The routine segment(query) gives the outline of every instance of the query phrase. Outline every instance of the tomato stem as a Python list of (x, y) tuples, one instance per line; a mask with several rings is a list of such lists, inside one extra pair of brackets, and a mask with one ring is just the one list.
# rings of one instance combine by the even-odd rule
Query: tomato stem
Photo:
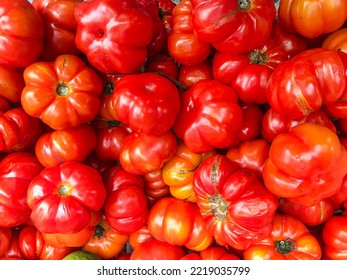
[(113, 82), (107, 81), (104, 87), (103, 92), (104, 94), (108, 95), (112, 94), (115, 88), (115, 84)]
[(56, 93), (60, 96), (67, 96), (70, 92), (70, 88), (63, 82), (62, 82), (58, 84), (56, 88)]
[(239, 0), (238, 2), (238, 6), (240, 10), (248, 10), (251, 6), (251, 1), (249, 0)]
[(223, 199), (221, 195), (217, 193), (212, 196), (211, 195), (208, 199), (210, 206), (211, 211), (213, 215), (214, 215), (216, 220), (221, 221), (225, 221), (227, 217), (228, 213), (229, 204)]
[(287, 239), (278, 241), (275, 241), (275, 250), (280, 253), (284, 255), (288, 254), (294, 250), (295, 248), (295, 243), (292, 239), (288, 238)]
[(63, 183), (65, 184), (61, 184), (58, 189), (58, 193), (59, 195), (64, 197), (71, 193), (71, 189), (72, 189), (70, 185), (67, 183)]
[(96, 230), (95, 228), (94, 236), (96, 236), (99, 240), (104, 236), (105, 228), (98, 224), (97, 226), (96, 224)]
[(261, 50), (256, 49), (254, 50), (252, 50), (248, 55), (249, 60), (251, 64), (264, 64), (267, 60), (266, 53), (259, 51)]

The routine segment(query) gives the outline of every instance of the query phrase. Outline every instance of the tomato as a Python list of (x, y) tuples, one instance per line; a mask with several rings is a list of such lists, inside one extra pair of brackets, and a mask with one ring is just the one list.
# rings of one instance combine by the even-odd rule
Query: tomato
[(303, 206), (312, 206), (333, 195), (340, 189), (343, 179), (347, 171), (347, 153), (344, 147), (342, 146), (336, 133), (322, 125), (307, 123), (302, 123), (290, 129), (288, 133), (284, 133), (277, 136), (273, 141), (270, 148), (268, 160), (264, 163), (263, 172), (264, 182), (268, 190), (279, 197), (283, 197)]
[(234, 254), (231, 253), (227, 251), (224, 247), (216, 246), (211, 246), (200, 252), (200, 256), (202, 259), (203, 260), (239, 260), (240, 258)]
[(12, 233), (12, 231), (10, 227), (0, 227), (0, 257), (6, 253), (10, 246), (11, 239)]
[(330, 1), (320, 0), (281, 0), (278, 11), (278, 15), (279, 21), (285, 30), (292, 33), (297, 33), (308, 38), (316, 38), (324, 34), (336, 31), (344, 24), (347, 18), (347, 3), (343, 0)]
[(161, 169), (157, 169), (146, 173), (142, 175), (142, 177), (145, 183), (144, 190), (145, 194), (147, 198), (148, 206), (151, 207), (155, 202), (164, 197), (166, 197), (170, 195), (170, 191), (169, 186), (165, 183), (162, 172), (162, 167)]
[(188, 88), (192, 87), (195, 84), (199, 81), (205, 79), (209, 80), (213, 79), (212, 72), (212, 67), (210, 61), (207, 59), (197, 64), (191, 65), (183, 65), (185, 64), (180, 65), (179, 72), (178, 81), (184, 85)]
[(158, 240), (174, 245), (183, 246), (191, 250), (200, 251), (210, 246), (213, 240), (213, 236), (208, 230), (197, 205), (193, 203), (171, 197), (167, 197), (160, 200), (155, 203), (150, 210), (148, 218), (148, 227), (153, 237)]
[(272, 230), (270, 236), (257, 242), (252, 243), (250, 247), (243, 251), (243, 258), (246, 260), (318, 260), (321, 258), (322, 252), (321, 246), (315, 236), (311, 234), (306, 226), (298, 219), (290, 215), (277, 213), (274, 218)]
[(167, 54), (163, 53), (162, 53), (155, 56), (150, 56), (146, 61), (144, 68), (145, 68), (145, 72), (148, 72), (161, 73), (175, 80), (179, 79), (178, 78), (179, 70), (177, 63), (173, 58), (173, 57)]
[(83, 162), (92, 152), (96, 146), (96, 134), (94, 130), (88, 123), (82, 124), (76, 127), (68, 128), (45, 133), (40, 136), (35, 145), (35, 153), (37, 158), (44, 167), (52, 167), (67, 161)]
[(150, 14), (145, 11), (138, 1), (126, 0), (122, 1), (104, 0), (96, 0), (94, 1), (83, 1), (76, 6), (74, 14), (77, 24), (75, 43), (77, 47), (86, 55), (89, 62), (101, 72), (109, 74), (122, 73), (130, 73), (138, 71), (144, 62), (147, 56), (147, 46), (152, 42), (154, 24)]
[(225, 148), (232, 144), (240, 131), (242, 126), (242, 110), (238, 102), (238, 98), (235, 92), (232, 88), (221, 83), (215, 80), (201, 80), (181, 95), (181, 110), (173, 127), (174, 133), (184, 142), (188, 149), (195, 153), (200, 153), (209, 152), (217, 148)]
[(44, 233), (58, 234), (73, 233), (79, 232), (88, 226), (91, 222), (93, 213), (100, 211), (103, 206), (106, 196), (106, 190), (99, 172), (91, 167), (81, 163), (69, 161), (50, 167), (44, 168), (41, 173), (32, 180), (28, 188), (27, 197), (27, 203), (31, 210), (31, 218), (37, 229)]
[(1, 37), (0, 60), (0, 64), (12, 67), (25, 67), (37, 60), (40, 56), (44, 46), (44, 26), (42, 18), (29, 1), (25, 0), (15, 0), (11, 1), (2, 1), (0, 5), (0, 14), (1, 22), (0, 29)]
[(250, 51), (263, 45), (268, 39), (270, 35), (273, 22), (276, 16), (276, 9), (273, 0), (244, 0), (240, 1), (234, 0), (192, 0), (193, 11), (192, 14), (192, 25), (195, 33), (199, 40), (210, 43), (218, 50), (223, 52), (242, 53)]
[(341, 28), (337, 30), (328, 35), (324, 40), (322, 44), (322, 47), (330, 50), (340, 50), (346, 52), (347, 52), (347, 28)]
[(160, 241), (156, 239), (151, 239), (146, 242), (142, 243), (136, 248), (131, 252), (130, 260), (178, 260), (185, 255), (185, 251), (183, 247), (175, 245), (170, 244), (166, 242)]
[(130, 173), (137, 174), (144, 174), (162, 168), (166, 161), (172, 158), (176, 151), (177, 147), (177, 142), (174, 134), (170, 131), (169, 131), (161, 135), (150, 134), (134, 132), (130, 133), (123, 142), (120, 152), (120, 156), (119, 161), (121, 166)]
[(346, 236), (347, 230), (347, 217), (343, 216), (333, 216), (325, 223), (322, 232), (323, 244), (324, 242), (323, 248), (324, 252), (330, 259), (335, 260), (347, 260), (347, 240)]
[(264, 139), (261, 138), (242, 142), (239, 146), (228, 149), (226, 155), (231, 161), (241, 168), (246, 168), (252, 170), (257, 175), (260, 180), (262, 180), (263, 176), (262, 170), (265, 162), (269, 155), (270, 144)]
[(20, 102), (21, 96), (22, 91), (25, 85), (25, 84), (22, 71), (8, 66), (2, 65), (0, 65), (0, 71), (1, 81), (2, 81), (0, 85), (0, 96), (4, 98), (12, 104), (14, 103), (16, 104)]
[(153, 237), (147, 225), (148, 224), (146, 224), (138, 230), (134, 232), (129, 235), (129, 244), (132, 249), (136, 249), (139, 245), (153, 238)]
[(324, 105), (328, 105), (337, 101), (343, 94), (346, 89), (346, 74), (347, 60), (343, 52), (328, 50), (320, 48), (315, 48), (303, 51), (290, 60), (283, 62), (275, 68), (267, 84), (267, 99), (269, 104), (274, 111), (293, 119), (299, 120), (305, 117), (311, 113), (318, 110)]
[(10, 242), (9, 246), (6, 252), (1, 256), (0, 255), (0, 260), (23, 260), (26, 258), (25, 257), (21, 250), (19, 243), (19, 238), (20, 228), (18, 227), (13, 227), (9, 229), (11, 229)]
[(27, 67), (24, 71), (25, 86), (21, 96), (21, 101), (23, 108), (29, 115), (40, 118), (41, 120), (53, 129), (58, 130), (79, 125), (90, 121), (96, 117), (99, 111), (100, 101), (99, 97), (103, 88), (102, 80), (96, 71), (86, 65), (83, 60), (76, 56), (72, 55), (59, 55), (54, 62), (48, 62), (38, 61)]
[(83, 245), (83, 250), (89, 252), (93, 253), (101, 257), (101, 259), (113, 259), (121, 252), (125, 245), (128, 240), (128, 235), (123, 235), (119, 233), (110, 227), (104, 218), (97, 224), (93, 235), (91, 239)]
[(27, 203), (27, 193), (29, 185), (34, 178), (40, 173), (43, 168), (33, 153), (25, 152), (12, 152), (4, 157), (0, 162), (0, 227), (11, 227), (18, 226), (26, 222), (26, 221), (30, 216), (31, 210)]
[(127, 235), (138, 230), (146, 223), (148, 215), (147, 200), (144, 191), (144, 180), (140, 175), (134, 174), (128, 172), (117, 164), (116, 166), (110, 168), (104, 175), (104, 180), (107, 192), (107, 196), (104, 205), (104, 213), (106, 221), (110, 227), (119, 232), (120, 234)]
[(196, 198), (193, 189), (193, 174), (197, 167), (208, 157), (217, 151), (213, 151), (205, 153), (194, 153), (190, 150), (187, 147), (182, 141), (178, 146), (177, 150), (174, 156), (168, 161), (164, 165), (162, 169), (162, 176), (164, 181), (169, 187), (171, 195), (176, 198), (181, 199), (192, 202), (196, 202)]
[(193, 187), (197, 200), (197, 204), (201, 214), (209, 230), (213, 235), (217, 243), (222, 246), (230, 246), (238, 250), (244, 250), (253, 242), (258, 241), (268, 236), (271, 231), (271, 223), (278, 205), (277, 198), (265, 188), (264, 184), (259, 180), (255, 173), (247, 169), (240, 168), (226, 156), (220, 154), (216, 154), (211, 156), (201, 163), (199, 167), (195, 170), (193, 180)]
[(45, 33), (44, 38), (44, 47), (41, 55), (41, 59), (46, 60), (55, 60), (56, 57), (62, 54), (82, 55), (80, 51), (75, 44), (75, 37), (77, 25), (74, 16), (74, 10), (78, 3), (82, 2), (82, 0), (55, 0), (51, 1), (43, 0), (33, 0), (32, 3), (35, 8), (39, 13), (43, 20)]
[(200, 41), (193, 30), (192, 21), (192, 0), (182, 0), (173, 8), (172, 13), (172, 30), (169, 34), (167, 41), (167, 45), (169, 54), (180, 64), (187, 65), (193, 65), (198, 64), (202, 62), (210, 55), (211, 49), (211, 44)]
[(18, 152), (23, 151), (29, 149), (33, 147), (40, 136), (43, 130), (42, 124), (40, 120), (27, 114), (22, 107), (16, 107), (4, 112), (0, 112), (0, 140), (0, 150), (8, 153), (17, 151)]

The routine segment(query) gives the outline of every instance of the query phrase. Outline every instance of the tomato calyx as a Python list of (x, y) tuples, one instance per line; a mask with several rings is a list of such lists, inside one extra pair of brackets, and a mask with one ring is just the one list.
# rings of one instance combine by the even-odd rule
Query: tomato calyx
[(288, 254), (294, 250), (295, 248), (295, 243), (292, 239), (288, 238), (284, 240), (275, 241), (275, 250), (280, 253), (284, 255)]
[(249, 0), (239, 0), (238, 2), (238, 6), (241, 11), (243, 11), (248, 10), (251, 6), (251, 1)]
[(216, 193), (208, 198), (208, 199), (210, 205), (211, 213), (214, 215), (216, 220), (221, 221), (225, 221), (227, 217), (228, 213), (228, 209), (229, 205), (222, 197), (219, 193)]
[(103, 92), (105, 95), (109, 95), (112, 94), (115, 88), (115, 84), (113, 82), (107, 81), (104, 87)]
[(71, 185), (67, 183), (65, 183), (61, 184), (58, 188), (58, 192), (59, 196), (65, 197), (69, 195), (70, 194), (72, 190), (72, 186)]
[(58, 84), (56, 88), (56, 93), (60, 96), (67, 96), (70, 92), (70, 88), (63, 82), (62, 82)]
[(105, 228), (99, 224), (97, 224), (96, 227), (95, 231), (93, 236), (95, 237), (95, 235), (98, 239), (99, 240), (104, 236)]
[(266, 53), (261, 51), (257, 49), (256, 49), (249, 52), (248, 57), (251, 64), (265, 64), (267, 61)]

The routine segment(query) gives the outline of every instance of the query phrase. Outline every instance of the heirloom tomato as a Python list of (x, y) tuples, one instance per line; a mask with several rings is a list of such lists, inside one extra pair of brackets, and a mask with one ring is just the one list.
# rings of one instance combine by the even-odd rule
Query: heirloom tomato
[(129, 235), (129, 245), (130, 245), (132, 249), (136, 249), (139, 245), (153, 238), (153, 237), (147, 225), (148, 224), (146, 224), (138, 230), (134, 232)]
[(272, 220), (278, 205), (277, 198), (265, 188), (264, 184), (259, 180), (255, 173), (248, 169), (238, 167), (238, 165), (225, 156), (220, 154), (216, 154), (211, 156), (201, 163), (199, 167), (195, 170), (193, 180), (193, 187), (197, 200), (197, 204), (208, 229), (213, 235), (217, 243), (222, 246), (230, 246), (238, 250), (243, 250), (250, 246), (251, 243), (267, 237), (271, 233)]
[(87, 123), (75, 127), (47, 132), (41, 135), (38, 139), (35, 145), (35, 153), (37, 158), (44, 167), (51, 167), (62, 163), (66, 161), (70, 161), (83, 162), (93, 151), (96, 146), (96, 134), (93, 128)]
[(145, 61), (147, 56), (147, 46), (152, 42), (154, 24), (150, 14), (144, 10), (139, 1), (127, 0), (95, 0), (91, 1), (83, 1), (76, 6), (74, 13), (77, 25), (75, 44), (87, 57), (88, 61), (101, 72), (109, 74), (137, 72)]
[(195, 153), (202, 153), (209, 152), (217, 148), (226, 148), (234, 142), (241, 130), (243, 117), (242, 110), (239, 104), (237, 95), (231, 87), (227, 86), (216, 80), (201, 80), (181, 95), (181, 100), (182, 106), (173, 128), (174, 133), (184, 142), (188, 149)]
[(104, 211), (105, 219), (109, 226), (120, 233), (120, 234), (127, 235), (138, 230), (146, 223), (148, 215), (147, 200), (144, 191), (144, 179), (139, 175), (127, 172), (126, 170), (119, 165), (115, 165), (107, 170), (104, 174), (103, 178), (107, 192), (107, 196), (104, 205)]
[(162, 176), (164, 181), (169, 187), (171, 195), (176, 198), (192, 202), (196, 202), (196, 198), (193, 189), (193, 174), (196, 169), (206, 158), (215, 153), (215, 151), (204, 153), (194, 153), (188, 149), (186, 145), (182, 141), (178, 146), (177, 150), (174, 156), (168, 161), (164, 165), (162, 169)]
[(0, 51), (0, 64), (12, 67), (25, 67), (34, 62), (39, 58), (44, 47), (44, 26), (42, 18), (29, 1), (25, 0), (14, 0), (10, 1), (1, 1), (0, 6), (0, 18), (1, 22), (0, 27), (1, 40)]
[(329, 105), (340, 99), (346, 89), (346, 73), (347, 63), (346, 54), (340, 51), (329, 50), (321, 48), (314, 48), (303, 51), (291, 59), (280, 63), (274, 70), (267, 84), (267, 99), (269, 104), (274, 111), (294, 119), (299, 120), (319, 109), (324, 105)]
[(197, 64), (191, 65), (183, 65), (185, 64), (180, 65), (179, 72), (178, 81), (184, 85), (188, 88), (192, 87), (195, 84), (199, 81), (205, 79), (209, 80), (213, 79), (212, 72), (212, 66), (209, 60), (207, 59)]
[(278, 14), (279, 21), (285, 30), (292, 33), (296, 33), (307, 38), (316, 38), (324, 34), (333, 32), (339, 29), (345, 22), (347, 18), (347, 2), (343, 0), (325, 1), (327, 0), (281, 0), (279, 5)]
[(178, 260), (186, 254), (185, 249), (181, 246), (173, 245), (169, 243), (157, 240), (158, 239), (151, 239), (141, 244), (131, 252), (130, 260)]
[(165, 183), (162, 172), (162, 169), (157, 169), (152, 171), (151, 171), (144, 174), (142, 176), (145, 183), (144, 190), (145, 194), (147, 198), (148, 206), (152, 206), (155, 202), (164, 197), (166, 197), (170, 195), (170, 191), (169, 186)]
[(89, 252), (93, 253), (97, 255), (102, 259), (110, 259), (114, 258), (121, 252), (125, 245), (128, 240), (128, 236), (120, 234), (109, 226), (104, 217), (98, 224), (97, 224), (93, 235), (91, 239), (83, 245), (83, 250)]
[(339, 50), (343, 51), (347, 53), (347, 26), (346, 28), (342, 28), (335, 31), (328, 35), (324, 40), (322, 44), (322, 47), (330, 50)]
[(323, 245), (323, 249), (328, 258), (334, 260), (347, 260), (347, 217), (343, 216), (333, 216), (325, 223), (322, 231)]
[(26, 84), (21, 95), (21, 103), (24, 109), (29, 115), (40, 118), (41, 120), (53, 129), (58, 130), (79, 125), (93, 120), (98, 114), (100, 103), (99, 97), (103, 89), (103, 83), (96, 71), (86, 65), (82, 59), (73, 55), (59, 55), (54, 62), (52, 61), (38, 61), (28, 66), (24, 71), (24, 79)]
[(12, 232), (12, 231), (11, 227), (0, 227), (0, 257), (5, 254), (8, 249), (9, 249), (11, 240)]
[(43, 168), (33, 153), (26, 152), (12, 152), (4, 157), (0, 162), (0, 227), (11, 227), (18, 226), (25, 223), (30, 218), (31, 210), (27, 202), (27, 193), (29, 185), (34, 178), (40, 173)]
[(159, 73), (173, 79), (173, 80), (177, 80), (178, 78), (179, 68), (176, 61), (175, 61), (173, 57), (165, 53), (162, 53), (157, 55), (149, 57), (146, 61), (144, 68), (145, 68), (145, 72), (150, 72)]
[(0, 151), (8, 153), (16, 151), (23, 151), (33, 147), (40, 136), (43, 130), (42, 124), (40, 120), (27, 114), (22, 107), (16, 107), (4, 112), (0, 111)]
[(336, 133), (324, 126), (310, 123), (302, 123), (290, 129), (288, 133), (284, 133), (277, 136), (273, 141), (270, 147), (269, 156), (263, 167), (263, 174), (264, 182), (268, 190), (277, 196), (286, 198), (295, 203), (305, 206), (314, 206), (322, 200), (330, 197), (339, 191), (345, 175), (347, 171), (347, 152), (340, 142), (339, 138)]
[(174, 134), (170, 131), (169, 131), (161, 135), (150, 134), (135, 132), (130, 133), (123, 142), (120, 152), (119, 162), (124, 169), (130, 173), (137, 174), (144, 174), (159, 169), (161, 169), (166, 162), (173, 157), (177, 149), (177, 142)]
[(320, 244), (314, 235), (310, 233), (307, 227), (298, 219), (290, 215), (276, 213), (272, 223), (273, 224), (271, 234), (266, 238), (257, 242), (253, 242), (247, 249), (243, 251), (243, 258), (246, 260), (317, 260), (321, 259), (322, 251)]
[(180, 110), (180, 98), (178, 90), (174, 84), (170, 80), (155, 73), (148, 73), (133, 74), (125, 76), (119, 79), (109, 99), (111, 103), (108, 107), (113, 120), (118, 120), (127, 125), (134, 131), (159, 135), (168, 132), (173, 125)]
[(54, 60), (58, 55), (65, 54), (82, 55), (80, 51), (75, 44), (75, 37), (77, 25), (74, 15), (74, 10), (78, 3), (82, 2), (82, 0), (53, 0), (49, 1), (45, 0), (33, 0), (32, 3), (35, 8), (43, 19), (45, 33), (44, 34), (44, 47), (40, 58), (44, 60)]
[(27, 194), (27, 202), (32, 211), (31, 218), (36, 228), (45, 234), (63, 234), (68, 233), (70, 234), (78, 232), (86, 228), (92, 222), (93, 213), (100, 211), (103, 206), (106, 196), (106, 190), (99, 172), (91, 167), (81, 163), (68, 161), (51, 167), (45, 167), (30, 183)]
[(180, 246), (184, 246), (189, 249), (195, 251), (200, 251), (210, 246), (213, 241), (213, 235), (209, 232), (196, 204), (172, 197), (167, 197), (161, 199), (154, 204), (150, 210), (148, 218), (148, 227), (153, 237), (158, 240), (174, 245)]
[(173, 58), (179, 63), (185, 65), (192, 65), (197, 64), (205, 60), (209, 55), (211, 51), (211, 45), (208, 43), (200, 41), (196, 35), (193, 29), (192, 24), (192, 0), (181, 0), (177, 5), (172, 12), (172, 29), (168, 36), (167, 43), (168, 51)]
[(22, 70), (18, 70), (18, 69), (3, 65), (0, 65), (0, 75), (1, 79), (0, 88), (0, 96), (4, 98), (12, 104), (16, 104), (20, 102), (21, 96), (22, 91), (25, 85), (23, 74)]
[(6, 252), (1, 256), (0, 255), (0, 260), (24, 260), (25, 258), (24, 254), (23, 254), (19, 245), (19, 238), (20, 228), (18, 227), (13, 227), (9, 228), (11, 231), (10, 239), (10, 243), (8, 248)]
[(193, 9), (192, 16), (192, 25), (194, 32), (199, 40), (210, 43), (218, 50), (223, 52), (238, 53), (248, 52), (263, 45), (269, 38), (271, 31), (273, 22), (276, 16), (276, 9), (273, 0), (230, 0), (192, 0), (192, 5)]

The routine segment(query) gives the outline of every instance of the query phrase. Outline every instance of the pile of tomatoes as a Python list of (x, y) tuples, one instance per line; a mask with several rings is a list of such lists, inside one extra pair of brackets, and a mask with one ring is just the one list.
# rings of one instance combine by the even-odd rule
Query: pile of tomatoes
[(277, 8), (273, 0), (32, 0), (0, 1), (0, 259), (61, 259), (75, 251), (91, 252), (102, 259), (233, 259), (237, 260), (264, 259), (347, 259), (347, 0), (280, 0)]

